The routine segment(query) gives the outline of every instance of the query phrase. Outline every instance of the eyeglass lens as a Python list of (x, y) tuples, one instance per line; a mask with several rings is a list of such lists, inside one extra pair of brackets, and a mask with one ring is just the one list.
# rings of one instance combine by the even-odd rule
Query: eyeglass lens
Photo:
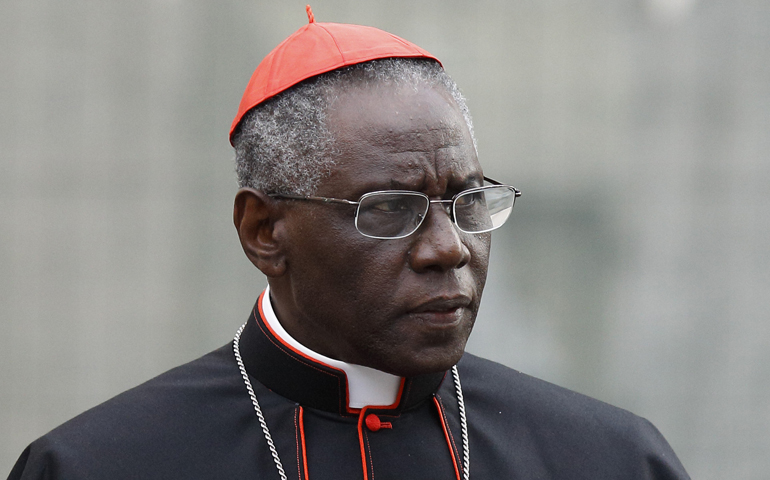
[(503, 225), (511, 213), (515, 197), (513, 190), (506, 186), (499, 186), (480, 190), (467, 192), (458, 196), (454, 203), (454, 218), (459, 229), (469, 233), (480, 233), (493, 230)]
[[(376, 192), (365, 196), (360, 201), (356, 218), (356, 226), (363, 235), (378, 238), (400, 238), (410, 235), (420, 226), (429, 208), (429, 199), (420, 193), (400, 192)], [(493, 230), (501, 226), (507, 219), (511, 212), (514, 201), (514, 191), (508, 186), (497, 186), (480, 189), (474, 189), (463, 193), (455, 198), (453, 208), (455, 223), (459, 229), (468, 233), (480, 233)]]
[(357, 213), (356, 224), (359, 231), (365, 235), (380, 238), (397, 238), (409, 235), (418, 228), (428, 210), (428, 198), (418, 194), (379, 192), (361, 198)]

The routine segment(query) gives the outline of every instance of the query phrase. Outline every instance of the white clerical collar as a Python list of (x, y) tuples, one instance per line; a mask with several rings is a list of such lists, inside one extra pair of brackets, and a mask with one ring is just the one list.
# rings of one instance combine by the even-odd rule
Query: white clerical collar
[(401, 383), (401, 377), (384, 372), (368, 367), (348, 363), (327, 357), (304, 346), (288, 334), (283, 327), (275, 314), (271, 304), (268, 285), (262, 297), (262, 311), (268, 325), (281, 340), (314, 360), (345, 372), (348, 384), (348, 408), (362, 408), (368, 406), (390, 406), (396, 403)]

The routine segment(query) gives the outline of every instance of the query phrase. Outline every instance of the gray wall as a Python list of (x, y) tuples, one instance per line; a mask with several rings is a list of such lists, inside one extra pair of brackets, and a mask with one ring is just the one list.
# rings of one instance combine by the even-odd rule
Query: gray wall
[[(652, 420), (668, 438), (695, 479), (761, 479), (770, 471), (770, 328), (770, 4), (764, 1), (672, 0), (344, 2), (319, 0), (313, 4), (317, 20), (374, 25), (409, 39), (439, 56), (469, 97), (486, 172), (525, 191), (510, 223), (496, 234), (486, 299), (468, 349), (514, 367), (629, 409)], [(304, 2), (147, 0), (138, 2), (9, 0), (0, 3), (0, 475), (7, 471), (27, 443), (65, 420), (131, 386), (227, 342), (248, 313), (264, 281), (242, 254), (230, 220), (235, 185), (227, 132), (245, 84), (258, 61), (281, 40), (305, 23)]]

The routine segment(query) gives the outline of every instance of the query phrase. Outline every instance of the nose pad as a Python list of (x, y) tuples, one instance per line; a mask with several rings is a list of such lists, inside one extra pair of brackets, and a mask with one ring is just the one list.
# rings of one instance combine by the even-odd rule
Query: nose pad
[(431, 207), (436, 206), (445, 213), (446, 213), (449, 218), (450, 222), (454, 223), (454, 219), (452, 213), (452, 203), (448, 202), (440, 201), (430, 201), (428, 212), (425, 217), (421, 216), (420, 217), (421, 222), (426, 217), (430, 215)]
[(432, 206), (436, 205), (440, 205), (449, 218), (451, 223), (456, 226), (452, 212), (452, 203), (443, 201), (430, 201), (427, 212), (425, 214), (417, 213), (414, 218), (413, 225), (415, 230), (424, 228), (423, 226), (430, 215), (430, 210)]
[(446, 202), (442, 201), (440, 202), (435, 202), (431, 203), (434, 205), (438, 205), (449, 215), (451, 220), (452, 214), (452, 203), (450, 202)]
[(409, 253), (409, 260), (412, 267), (415, 271), (434, 270), (444, 271), (464, 266), (470, 259), (470, 251), (467, 245), (462, 240), (461, 232), (457, 229), (451, 214), (451, 203), (437, 202), (432, 202), (431, 205), (439, 203), (446, 214), (446, 219), (438, 212), (433, 212), (426, 217), (421, 225), (413, 246)]

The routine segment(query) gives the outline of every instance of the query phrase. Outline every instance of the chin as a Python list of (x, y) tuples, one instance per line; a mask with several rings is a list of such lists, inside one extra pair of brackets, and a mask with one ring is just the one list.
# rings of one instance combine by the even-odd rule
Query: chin
[(452, 368), (461, 358), (464, 352), (465, 341), (461, 348), (452, 348), (447, 352), (432, 356), (426, 355), (422, 352), (415, 355), (402, 356), (400, 359), (409, 358), (414, 359), (406, 365), (402, 360), (391, 369), (382, 369), (388, 372), (400, 376), (409, 377), (440, 372), (445, 372)]

